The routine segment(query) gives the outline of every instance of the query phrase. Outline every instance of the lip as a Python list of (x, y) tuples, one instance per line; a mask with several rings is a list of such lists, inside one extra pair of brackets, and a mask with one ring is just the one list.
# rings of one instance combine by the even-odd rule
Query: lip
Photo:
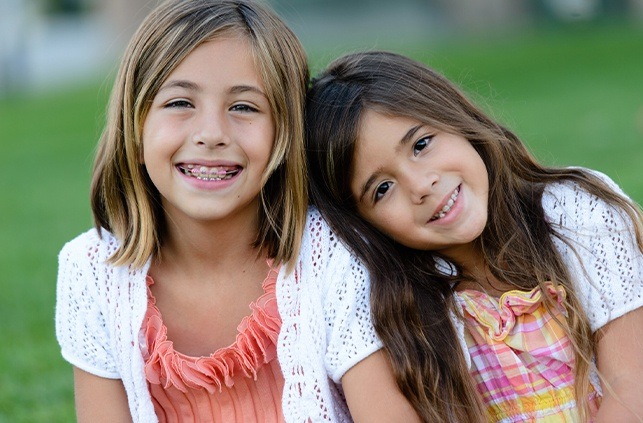
[[(460, 184), (449, 192), (438, 205), (434, 210), (427, 222), (427, 223), (432, 224), (445, 223), (449, 223), (461, 207), (462, 191), (462, 184)], [(439, 219), (433, 220), (433, 216), (440, 212), (447, 204), (456, 190), (458, 190), (458, 195), (455, 201), (449, 210), (446, 215)]]
[(216, 167), (242, 167), (240, 164), (234, 161), (224, 160), (213, 160), (197, 159), (192, 160), (183, 160), (174, 164), (176, 167), (181, 166), (193, 165), (197, 166)]

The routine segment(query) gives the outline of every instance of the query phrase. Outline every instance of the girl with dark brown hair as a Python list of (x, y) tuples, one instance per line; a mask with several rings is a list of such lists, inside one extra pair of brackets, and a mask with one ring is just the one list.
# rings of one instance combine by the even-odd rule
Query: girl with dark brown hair
[(643, 373), (643, 348), (637, 335), (643, 331), (643, 235), (641, 210), (606, 175), (586, 169), (549, 167), (539, 164), (513, 132), (490, 119), (448, 80), (420, 63), (399, 55), (379, 51), (351, 54), (335, 61), (313, 81), (307, 97), (307, 148), (312, 200), (343, 241), (366, 263), (372, 278), (371, 305), (376, 330), (383, 341), (400, 388), (426, 422), (643, 421), (643, 397), (638, 390)]

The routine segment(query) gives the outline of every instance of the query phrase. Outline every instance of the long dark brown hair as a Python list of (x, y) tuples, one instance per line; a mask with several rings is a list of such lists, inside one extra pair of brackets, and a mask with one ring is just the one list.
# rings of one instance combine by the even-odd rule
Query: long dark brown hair
[[(582, 169), (545, 167), (536, 161), (516, 135), (490, 118), (447, 79), (422, 64), (400, 55), (384, 52), (362, 52), (339, 58), (313, 80), (307, 96), (306, 127), (311, 199), (339, 236), (368, 267), (372, 282), (371, 303), (374, 323), (392, 363), (398, 385), (424, 421), (437, 422), (486, 422), (486, 413), (475, 390), (456, 331), (449, 317), (456, 312), (451, 288), (463, 275), (455, 262), (453, 276), (447, 276), (436, 268), (437, 253), (413, 250), (398, 244), (360, 217), (350, 187), (354, 151), (361, 119), (367, 109), (391, 116), (410, 118), (441, 131), (464, 136), (476, 150), (486, 165), (490, 184), (487, 225), (477, 241), (493, 277), (522, 289), (543, 288), (546, 281), (564, 286), (568, 294), (565, 305), (568, 311), (567, 323), (563, 322), (575, 350), (576, 395), (582, 417), (586, 416), (590, 367), (596, 340), (573, 289), (569, 272), (554, 243), (554, 238), (571, 244), (546, 221), (542, 204), (543, 191), (547, 184), (562, 180), (573, 181), (590, 193), (623, 210), (632, 220), (639, 249), (643, 249), (640, 209), (632, 202), (612, 190), (600, 178)], [(547, 298), (548, 306), (553, 306), (552, 298)]]

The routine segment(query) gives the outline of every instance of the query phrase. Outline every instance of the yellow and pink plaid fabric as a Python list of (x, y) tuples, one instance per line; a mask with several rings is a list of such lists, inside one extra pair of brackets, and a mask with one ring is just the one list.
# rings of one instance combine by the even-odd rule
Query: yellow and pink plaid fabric
[[(565, 312), (562, 303), (565, 297), (565, 289), (548, 284), (548, 294), (557, 300), (558, 307), (550, 313), (545, 307), (542, 291), (538, 288), (528, 291), (513, 290), (504, 293), (499, 299), (476, 290), (464, 290), (456, 293), (456, 299), (463, 309), (465, 321), (465, 337), (472, 363), (471, 371), (487, 409), (489, 422), (534, 422), (543, 423), (578, 422), (578, 417), (574, 392), (574, 357), (572, 344), (555, 318), (564, 322)], [(593, 389), (589, 399), (591, 409), (596, 410), (601, 399)]]

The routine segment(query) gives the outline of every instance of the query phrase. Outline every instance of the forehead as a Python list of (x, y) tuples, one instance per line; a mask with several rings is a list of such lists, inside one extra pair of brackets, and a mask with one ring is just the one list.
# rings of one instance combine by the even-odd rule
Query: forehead
[(236, 76), (240, 78), (250, 77), (261, 80), (255, 61), (252, 45), (246, 37), (231, 34), (206, 40), (197, 46), (184, 57), (170, 73), (169, 78), (179, 75), (201, 74), (206, 73), (221, 76)]
[(357, 138), (355, 148), (355, 161), (357, 162), (360, 158), (369, 160), (368, 157), (383, 154), (387, 155), (397, 152), (400, 148), (400, 143), (416, 129), (421, 126), (421, 123), (412, 119), (404, 117), (388, 115), (374, 110), (367, 110), (362, 116), (359, 124)]
[(410, 118), (389, 115), (373, 110), (367, 110), (362, 116), (359, 124), (353, 159), (351, 178), (351, 188), (353, 192), (359, 194), (363, 186), (373, 174), (381, 172), (386, 169), (395, 166), (396, 158), (402, 155), (402, 142), (414, 133), (423, 124)]

